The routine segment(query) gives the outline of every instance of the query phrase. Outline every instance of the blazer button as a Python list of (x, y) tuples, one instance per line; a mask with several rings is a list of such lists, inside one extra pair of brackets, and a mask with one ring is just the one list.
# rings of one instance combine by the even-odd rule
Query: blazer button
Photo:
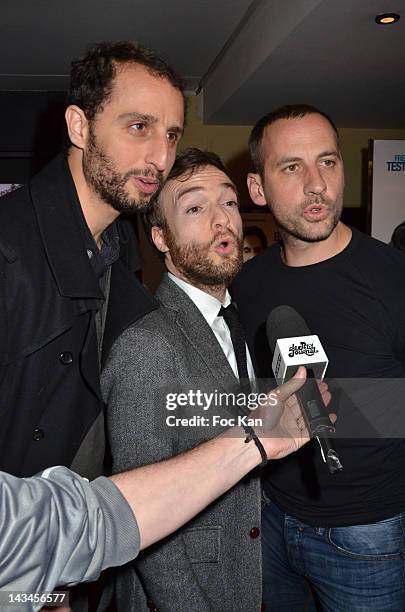
[(70, 365), (73, 361), (73, 356), (71, 352), (66, 351), (66, 352), (61, 353), (59, 357), (60, 362), (64, 365)]
[(33, 436), (33, 440), (35, 441), (39, 441), (44, 438), (44, 430), (38, 427), (34, 429)]
[(258, 527), (254, 527), (250, 530), (249, 535), (252, 539), (256, 539), (260, 534), (260, 529)]
[(155, 603), (151, 600), (147, 600), (147, 607), (153, 612), (158, 612)]

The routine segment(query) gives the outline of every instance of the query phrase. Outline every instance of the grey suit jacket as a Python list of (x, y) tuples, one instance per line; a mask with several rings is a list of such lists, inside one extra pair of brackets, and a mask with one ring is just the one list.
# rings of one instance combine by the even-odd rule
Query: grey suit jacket
[[(224, 392), (234, 388), (237, 381), (215, 336), (198, 309), (186, 294), (165, 275), (156, 295), (162, 306), (127, 329), (116, 342), (112, 349), (102, 376), (102, 390), (107, 406), (107, 420), (115, 472), (167, 458), (191, 448), (221, 432), (211, 424), (213, 411), (229, 417), (226, 409), (219, 408), (204, 411), (193, 405), (171, 411), (166, 408), (167, 393), (194, 389)], [(259, 612), (261, 603), (261, 551), (258, 530), (251, 530), (260, 526), (260, 486), (257, 474), (251, 474), (176, 533), (142, 552), (135, 564), (126, 567), (116, 586), (121, 610), (141, 612), (153, 606), (160, 612)], [(168, 415), (183, 417), (198, 415), (207, 417), (210, 425), (197, 427), (168, 427), (165, 420)]]

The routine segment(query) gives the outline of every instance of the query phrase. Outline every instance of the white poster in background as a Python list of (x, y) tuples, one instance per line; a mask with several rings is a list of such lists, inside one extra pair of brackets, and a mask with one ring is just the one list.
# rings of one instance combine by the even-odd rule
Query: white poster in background
[(371, 235), (376, 238), (386, 243), (390, 242), (394, 230), (401, 222), (405, 221), (405, 140), (373, 140), (373, 167)]

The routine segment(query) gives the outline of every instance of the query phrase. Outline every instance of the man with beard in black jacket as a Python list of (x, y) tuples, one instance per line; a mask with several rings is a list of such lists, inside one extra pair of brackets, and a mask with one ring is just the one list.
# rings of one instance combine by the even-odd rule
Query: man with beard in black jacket
[(2, 198), (0, 209), (0, 395), (1, 438), (0, 469), (19, 476), (29, 476), (50, 465), (65, 465), (90, 479), (102, 473), (105, 447), (104, 438), (103, 403), (100, 392), (99, 371), (114, 340), (127, 326), (158, 305), (136, 278), (139, 261), (133, 227), (119, 215), (145, 210), (173, 164), (184, 121), (184, 99), (181, 81), (168, 65), (153, 52), (126, 42), (98, 44), (72, 66), (69, 102), (65, 115), (70, 144), (67, 154), (59, 155), (24, 187)]

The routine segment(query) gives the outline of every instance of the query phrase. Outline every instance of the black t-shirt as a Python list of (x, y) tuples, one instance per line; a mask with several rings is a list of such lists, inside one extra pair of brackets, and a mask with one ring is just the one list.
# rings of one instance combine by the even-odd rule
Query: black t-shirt
[[(329, 359), (327, 377), (333, 379), (358, 379), (338, 382), (342, 390), (334, 392), (334, 408), (339, 414), (338, 432), (356, 426), (362, 432), (359, 438), (337, 438), (334, 443), (344, 467), (342, 472), (330, 475), (322, 460), (315, 440), (285, 459), (272, 462), (264, 475), (264, 485), (272, 497), (285, 512), (312, 525), (327, 526), (340, 526), (373, 522), (389, 517), (405, 509), (405, 442), (403, 438), (372, 437), (387, 413), (387, 396), (394, 417), (385, 429), (397, 437), (401, 429), (405, 429), (405, 256), (396, 250), (353, 229), (352, 238), (348, 246), (336, 256), (317, 264), (300, 267), (289, 267), (282, 263), (280, 245), (274, 245), (246, 264), (234, 282), (233, 294), (239, 308), (258, 376), (264, 378), (272, 377), (271, 366), (272, 357), (266, 338), (266, 318), (274, 307), (285, 304), (293, 307), (302, 315), (312, 333), (318, 335)], [(346, 417), (351, 409), (353, 421)], [(387, 384), (392, 392), (386, 394)], [(331, 380), (332, 392), (336, 383)]]

